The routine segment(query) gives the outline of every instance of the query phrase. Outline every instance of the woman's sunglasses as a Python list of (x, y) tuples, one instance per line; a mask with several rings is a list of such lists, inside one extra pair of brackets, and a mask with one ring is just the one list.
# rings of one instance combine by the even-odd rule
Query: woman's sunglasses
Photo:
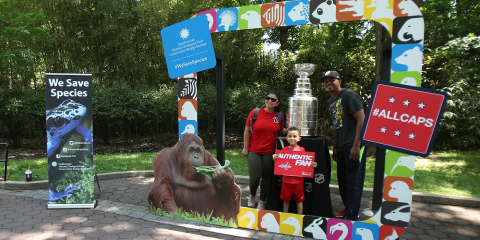
[(266, 101), (272, 100), (271, 101), (271, 102), (275, 102), (278, 100), (276, 98), (272, 98), (267, 96), (265, 99), (266, 99)]

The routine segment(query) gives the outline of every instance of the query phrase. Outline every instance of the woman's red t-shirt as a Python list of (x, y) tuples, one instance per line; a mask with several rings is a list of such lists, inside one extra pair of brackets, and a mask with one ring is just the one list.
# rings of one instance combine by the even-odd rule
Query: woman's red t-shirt
[[(279, 121), (277, 112), (269, 113), (264, 110), (264, 108), (261, 108), (257, 116), (256, 120), (253, 124), (253, 129), (249, 141), (248, 150), (255, 153), (260, 154), (266, 154), (273, 153), (275, 146), (275, 142), (279, 128)], [(250, 127), (250, 120), (253, 116), (255, 109), (253, 109), (247, 117), (246, 126)], [(281, 126), (281, 130), (283, 130), (284, 122), (282, 113)]]

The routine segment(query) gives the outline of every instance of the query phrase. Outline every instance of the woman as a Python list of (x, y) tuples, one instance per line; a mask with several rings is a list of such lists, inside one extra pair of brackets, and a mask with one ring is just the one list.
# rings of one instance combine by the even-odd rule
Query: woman
[(273, 152), (274, 154), (275, 143), (279, 129), (279, 122), (281, 121), (279, 130), (284, 131), (284, 124), (283, 115), (280, 116), (280, 121), (278, 116), (280, 101), (280, 97), (278, 93), (272, 91), (267, 94), (265, 101), (265, 108), (261, 108), (253, 125), (252, 132), (250, 132), (251, 119), (254, 114), (255, 109), (251, 111), (247, 118), (244, 134), (244, 147), (242, 153), (243, 156), (247, 158), (250, 178), (249, 186), (250, 190), (250, 195), (248, 198), (248, 207), (255, 207), (255, 197), (257, 189), (259, 185), (260, 179), (262, 179), (261, 184), (260, 200), (257, 209), (265, 210), (265, 202), (269, 185), (271, 168), (273, 163), (272, 158)]

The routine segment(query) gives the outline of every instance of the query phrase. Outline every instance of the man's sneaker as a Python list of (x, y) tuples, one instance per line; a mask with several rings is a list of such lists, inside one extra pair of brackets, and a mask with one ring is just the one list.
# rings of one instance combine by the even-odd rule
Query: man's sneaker
[(264, 210), (265, 208), (265, 201), (262, 201), (260, 200), (257, 207), (257, 210)]
[(336, 212), (334, 212), (335, 217), (340, 218), (342, 218), (346, 213), (346, 209), (343, 209), (343, 210)]
[(248, 197), (247, 196), (248, 202), (248, 204), (247, 202), (248, 207), (255, 207), (255, 197), (251, 195)]

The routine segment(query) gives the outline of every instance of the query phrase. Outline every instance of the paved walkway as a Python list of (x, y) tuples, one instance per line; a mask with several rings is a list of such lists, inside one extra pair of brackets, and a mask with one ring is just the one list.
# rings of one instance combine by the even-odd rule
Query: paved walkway
[[(99, 181), (103, 192), (95, 191), (95, 199), (100, 203), (96, 209), (69, 209), (47, 210), (48, 190), (0, 190), (0, 239), (170, 239), (307, 239), (300, 237), (295, 237), (279, 234), (266, 233), (260, 231), (222, 227), (157, 216), (149, 213), (147, 197), (153, 182), (153, 177), (136, 177), (132, 178), (111, 179)], [(412, 218), (406, 231), (399, 239), (450, 239), (459, 240), (480, 239), (480, 208), (472, 208), (414, 202), (412, 209)], [(334, 210), (341, 210), (340, 197), (336, 194), (332, 194), (332, 199)], [(247, 185), (239, 185), (242, 189), (242, 206), (246, 206)], [(362, 208), (367, 208), (372, 204), (370, 199), (364, 197)], [(361, 219), (369, 218), (362, 214)]]

